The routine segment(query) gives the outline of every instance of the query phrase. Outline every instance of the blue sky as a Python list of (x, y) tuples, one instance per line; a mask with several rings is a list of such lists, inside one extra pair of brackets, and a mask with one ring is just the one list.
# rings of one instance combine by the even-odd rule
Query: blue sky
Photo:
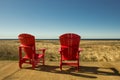
[(70, 32), (75, 33), (81, 35), (82, 38), (120, 38), (120, 0), (0, 0), (0, 38), (17, 38), (17, 36), (21, 33), (29, 33), (35, 35), (37, 39), (38, 38), (43, 39), (43, 38), (47, 39), (58, 38), (61, 34)]

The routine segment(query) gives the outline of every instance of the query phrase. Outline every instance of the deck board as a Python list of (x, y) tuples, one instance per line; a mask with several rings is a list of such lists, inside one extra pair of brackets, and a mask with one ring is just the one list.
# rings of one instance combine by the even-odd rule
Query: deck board
[[(78, 72), (76, 72), (74, 67), (70, 68), (72, 67), (67, 66), (63, 67), (63, 71), (60, 71), (59, 66), (59, 62), (46, 62), (46, 65), (44, 66), (41, 65), (36, 68), (34, 69), (36, 70), (32, 70), (31, 65), (23, 65), (23, 69), (20, 69), (18, 66), (18, 62), (16, 61), (0, 61), (0, 80), (81, 80), (79, 79), (84, 80), (94, 80), (92, 79), (97, 80), (120, 80), (120, 75), (116, 72), (120, 72), (120, 62), (111, 62), (113, 63), (107, 62), (81, 62), (80, 71)], [(113, 68), (117, 71), (112, 70)]]

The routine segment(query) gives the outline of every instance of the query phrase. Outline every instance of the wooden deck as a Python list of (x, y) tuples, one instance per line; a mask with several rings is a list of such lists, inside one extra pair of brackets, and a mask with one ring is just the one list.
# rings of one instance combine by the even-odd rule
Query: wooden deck
[(25, 64), (23, 65), (23, 69), (20, 69), (18, 66), (18, 62), (16, 61), (0, 61), (0, 80), (120, 80), (120, 62), (111, 62), (113, 63), (107, 62), (81, 62), (80, 65), (81, 63), (80, 67), (80, 71), (78, 72), (76, 72), (74, 67), (67, 67), (69, 66), (63, 67), (63, 71), (60, 71), (59, 66), (59, 62), (46, 62), (46, 65), (44, 66), (41, 65), (39, 66), (34, 70), (32, 70), (31, 65), (27, 65)]

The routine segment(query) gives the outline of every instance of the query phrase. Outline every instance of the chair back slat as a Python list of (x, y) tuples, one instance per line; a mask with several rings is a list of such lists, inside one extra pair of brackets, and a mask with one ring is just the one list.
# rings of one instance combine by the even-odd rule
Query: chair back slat
[(72, 33), (68, 33), (64, 34), (59, 37), (60, 39), (61, 48), (63, 51), (63, 56), (62, 54), (63, 59), (68, 60), (76, 60), (77, 58), (77, 54), (79, 46), (80, 40), (81, 37), (79, 35)]
[(37, 53), (35, 51), (35, 37), (33, 35), (24, 33), (22, 35), (21, 33), (18, 37), (19, 41), (20, 41), (20, 45), (23, 49), (25, 53), (26, 53), (29, 58), (32, 58), (33, 54)]

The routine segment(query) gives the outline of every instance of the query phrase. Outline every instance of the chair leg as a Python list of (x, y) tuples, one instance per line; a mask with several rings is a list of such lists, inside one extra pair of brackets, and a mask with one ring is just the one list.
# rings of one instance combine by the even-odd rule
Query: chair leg
[(79, 64), (77, 67), (77, 71), (79, 71)]
[(22, 68), (22, 64), (23, 63), (19, 62), (19, 68)]
[(43, 65), (45, 65), (45, 60), (43, 56)]
[(60, 69), (62, 72), (62, 61), (60, 61)]
[(60, 69), (62, 72), (62, 56), (61, 54), (60, 65)]
[(78, 61), (77, 69), (79, 72), (79, 58)]
[(35, 69), (35, 62), (33, 60), (32, 65), (32, 69)]
[(62, 72), (62, 64), (60, 64), (60, 69)]
[(33, 71), (35, 69), (35, 65), (33, 63), (32, 67)]

